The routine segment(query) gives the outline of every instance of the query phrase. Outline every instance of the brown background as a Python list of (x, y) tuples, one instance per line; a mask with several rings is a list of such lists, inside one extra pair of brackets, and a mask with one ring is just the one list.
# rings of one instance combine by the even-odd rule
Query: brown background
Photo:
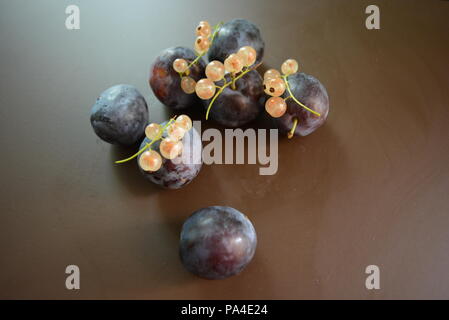
[[(449, 143), (449, 2), (445, 1), (243, 1), (42, 1), (0, 1), (0, 142), (1, 146), (0, 175), (0, 298), (142, 298), (146, 299), (337, 298), (386, 299), (397, 298), (449, 298)], [(258, 165), (205, 165), (194, 183), (179, 191), (163, 191), (141, 178), (135, 162), (115, 167), (113, 161), (134, 151), (109, 146), (94, 135), (89, 122), (90, 108), (100, 91), (120, 82), (134, 85), (147, 97), (152, 122), (167, 119), (166, 108), (156, 100), (147, 84), (148, 68), (160, 50), (177, 44), (191, 47), (197, 22), (205, 18), (214, 24), (237, 17), (247, 18), (259, 26), (266, 42), (265, 65), (276, 68), (288, 57), (298, 58), (303, 70), (318, 77), (328, 89), (332, 106), (326, 125), (309, 137), (279, 141), (279, 172), (273, 176), (258, 176)], [(205, 281), (186, 273), (178, 260), (177, 244), (181, 223), (195, 209), (216, 204), (233, 206), (249, 216), (257, 229), (259, 244), (254, 260), (241, 275), (222, 281)], [(66, 5), (79, 4), (81, 11), (81, 31), (69, 31), (64, 27)], [(381, 10), (381, 31), (368, 31), (365, 27), (365, 7), (377, 3)], [(365, 266), (376, 263), (381, 268), (381, 291), (365, 289)], [(81, 268), (81, 291), (65, 290), (65, 266), (75, 264)]]

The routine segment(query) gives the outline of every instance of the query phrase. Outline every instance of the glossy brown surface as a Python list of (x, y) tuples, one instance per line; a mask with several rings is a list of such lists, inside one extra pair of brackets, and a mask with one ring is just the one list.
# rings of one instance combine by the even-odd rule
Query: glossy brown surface
[[(65, 27), (65, 8), (71, 1), (0, 1), (0, 141), (1, 147), (0, 186), (0, 298), (36, 298), (253, 299), (353, 298), (370, 299), (412, 298), (449, 298), (449, 89), (449, 2), (445, 1), (261, 1), (183, 1), (174, 6), (170, 1), (75, 1), (81, 8), (81, 31), (68, 31)], [(173, 191), (158, 190), (142, 178), (135, 162), (116, 167), (112, 162), (133, 152), (108, 145), (95, 136), (89, 122), (90, 108), (99, 93), (118, 82), (135, 85), (148, 100), (152, 122), (167, 119), (166, 108), (155, 99), (147, 84), (149, 68), (157, 53), (168, 46), (193, 44), (195, 27), (199, 20), (224, 21), (237, 17), (247, 18), (259, 26), (266, 42), (265, 67), (278, 67), (288, 57), (297, 58), (302, 70), (317, 77), (327, 88), (332, 106), (327, 123), (310, 137), (279, 141), (279, 172), (273, 176), (260, 176), (256, 165), (205, 165), (196, 180), (184, 189)], [(259, 243), (254, 260), (241, 275), (222, 281), (200, 280), (183, 269), (178, 256), (178, 239), (182, 222), (193, 210), (210, 205), (230, 205), (247, 214), (256, 227)], [(381, 7), (381, 30), (368, 31), (365, 27), (365, 6), (375, 3)], [(65, 266), (75, 264), (81, 268), (81, 290), (69, 292), (65, 287)], [(373, 264), (381, 267), (381, 291), (365, 289), (365, 266)]]

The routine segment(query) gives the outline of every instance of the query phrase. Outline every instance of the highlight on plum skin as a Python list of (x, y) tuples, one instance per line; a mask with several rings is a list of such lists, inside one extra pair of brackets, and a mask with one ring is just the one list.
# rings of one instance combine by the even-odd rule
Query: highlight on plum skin
[(140, 92), (134, 86), (123, 84), (119, 84), (111, 87), (102, 92), (91, 109), (90, 120), (93, 129), (97, 136), (107, 143), (129, 146), (139, 141), (144, 134), (145, 127), (148, 122), (148, 109), (146, 101)]
[(150, 72), (149, 83), (156, 97), (166, 106), (174, 110), (181, 110), (198, 104), (200, 99), (196, 95), (186, 93), (186, 91), (191, 92), (193, 85), (204, 76), (205, 64), (204, 59), (198, 59), (196, 63), (188, 68), (188, 79), (182, 81), (180, 74), (173, 68), (173, 64), (176, 59), (182, 59), (189, 63), (198, 58), (192, 49), (183, 47), (172, 47), (161, 52), (156, 58), (151, 68)]
[(251, 261), (255, 253), (257, 245), (257, 238), (255, 229), (250, 220), (242, 213), (234, 208), (223, 206), (212, 206), (195, 211), (184, 223), (180, 237), (180, 256), (183, 266), (190, 272), (200, 277), (213, 280), (218, 279), (224, 279), (239, 274)]
[(257, 56), (255, 64), (259, 64), (263, 60), (265, 45), (265, 43), (261, 35), (259, 28), (253, 23), (244, 19), (235, 19), (230, 21), (229, 21), (222, 25), (208, 51), (208, 60), (210, 61), (217, 60), (223, 62), (230, 55), (237, 52), (241, 47), (250, 46), (255, 50)]

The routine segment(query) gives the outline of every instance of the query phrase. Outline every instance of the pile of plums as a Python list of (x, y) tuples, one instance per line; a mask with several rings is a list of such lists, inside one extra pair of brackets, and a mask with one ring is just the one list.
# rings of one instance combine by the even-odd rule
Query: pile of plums
[[(176, 112), (200, 106), (204, 108), (206, 121), (209, 117), (225, 127), (240, 127), (254, 121), (264, 109), (274, 120), (275, 127), (290, 138), (294, 136), (305, 136), (313, 132), (325, 122), (329, 111), (329, 99), (325, 87), (313, 76), (300, 72), (298, 62), (293, 59), (287, 59), (282, 64), (280, 70), (270, 69), (262, 76), (256, 70), (262, 62), (265, 49), (265, 44), (258, 27), (249, 21), (241, 19), (234, 19), (224, 24), (220, 23), (213, 27), (206, 21), (201, 21), (195, 30), (196, 38), (192, 49), (184, 47), (174, 47), (166, 49), (159, 54), (151, 66), (149, 84), (155, 96), (165, 105)], [(138, 151), (128, 158), (115, 162), (122, 163), (136, 158), (140, 170), (146, 179), (164, 188), (177, 189), (189, 184), (198, 174), (202, 165), (201, 159), (202, 145), (200, 134), (192, 125), (191, 119), (186, 115), (176, 116), (162, 123), (149, 123), (148, 106), (140, 92), (131, 85), (120, 84), (112, 87), (100, 94), (92, 108), (90, 120), (95, 133), (103, 140), (112, 144), (131, 146), (141, 142)], [(180, 257), (185, 268), (194, 274), (207, 279), (221, 279), (237, 274), (244, 269), (254, 255), (257, 243), (256, 231), (246, 216), (234, 208), (217, 206), (197, 210), (183, 224), (180, 239)]]

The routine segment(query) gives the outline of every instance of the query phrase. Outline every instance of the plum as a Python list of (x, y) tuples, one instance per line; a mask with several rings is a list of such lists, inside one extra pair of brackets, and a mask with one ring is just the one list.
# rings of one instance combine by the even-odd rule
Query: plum
[(130, 85), (124, 84), (119, 84), (105, 90), (97, 99), (91, 110), (90, 122), (96, 134), (103, 140), (112, 144), (127, 145), (131, 145), (137, 142), (143, 136), (145, 128), (148, 122), (148, 109), (147, 104), (144, 98), (136, 88)]
[[(150, 72), (149, 83), (156, 97), (165, 105), (175, 110), (181, 110), (196, 104), (199, 104), (199, 98), (194, 94), (188, 94), (183, 91), (181, 87), (181, 76), (174, 70), (173, 65), (174, 60), (180, 58), (184, 59), (190, 63), (196, 58), (194, 51), (188, 48), (182, 47), (173, 47), (165, 50), (157, 57), (152, 66)], [(197, 63), (190, 67), (189, 76), (196, 81), (200, 80), (205, 70), (205, 63), (203, 59), (199, 59)]]
[(261, 36), (260, 31), (256, 25), (249, 21), (244, 19), (234, 19), (224, 24), (218, 32), (208, 52), (208, 57), (209, 61), (218, 60), (222, 62), (231, 54), (237, 52), (242, 46), (252, 46), (256, 51), (257, 55), (256, 64), (259, 64), (263, 59), (265, 43)]
[(249, 219), (239, 211), (233, 208), (224, 206), (212, 206), (195, 211), (185, 222), (182, 228), (180, 239), (180, 257), (183, 264), (187, 270), (200, 277), (208, 279), (223, 279), (238, 274), (249, 264), (253, 257), (257, 246), (257, 238), (255, 230)]
[[(164, 188), (171, 189), (178, 189), (190, 183), (198, 174), (202, 166), (201, 158), (202, 150), (202, 144), (200, 135), (196, 129), (193, 126), (185, 135), (182, 140), (183, 146), (183, 151), (181, 155), (171, 160), (166, 159), (162, 157), (163, 161), (161, 168), (154, 172), (148, 172), (139, 167), (139, 169), (146, 179)], [(159, 151), (160, 140), (151, 145), (151, 149)], [(151, 141), (146, 137), (141, 144), (140, 149)], [(167, 137), (166, 133), (164, 133), (164, 137)], [(136, 159), (139, 161), (140, 156)], [(163, 122), (162, 126), (166, 124)]]
[[(248, 123), (256, 118), (264, 108), (265, 97), (263, 87), (263, 80), (257, 71), (253, 70), (244, 75), (244, 76), (236, 81), (236, 90), (232, 89), (231, 86), (226, 87), (213, 103), (210, 113), (210, 117), (220, 124), (229, 127), (239, 127)], [(206, 109), (207, 109), (211, 100), (203, 100), (203, 103)], [(229, 75), (227, 75), (227, 81), (230, 81)], [(220, 81), (218, 84), (223, 85)]]
[[(287, 109), (284, 115), (274, 120), (281, 132), (289, 132), (293, 127), (294, 119), (297, 118), (298, 122), (294, 134), (300, 136), (305, 136), (310, 134), (322, 125), (325, 121), (328, 115), (329, 109), (329, 98), (325, 87), (314, 77), (301, 72), (288, 76), (288, 83), (295, 98), (308, 107), (322, 115), (318, 116), (308, 111), (300, 106), (292, 99), (287, 99)], [(286, 91), (283, 96), (285, 98), (290, 94)]]

